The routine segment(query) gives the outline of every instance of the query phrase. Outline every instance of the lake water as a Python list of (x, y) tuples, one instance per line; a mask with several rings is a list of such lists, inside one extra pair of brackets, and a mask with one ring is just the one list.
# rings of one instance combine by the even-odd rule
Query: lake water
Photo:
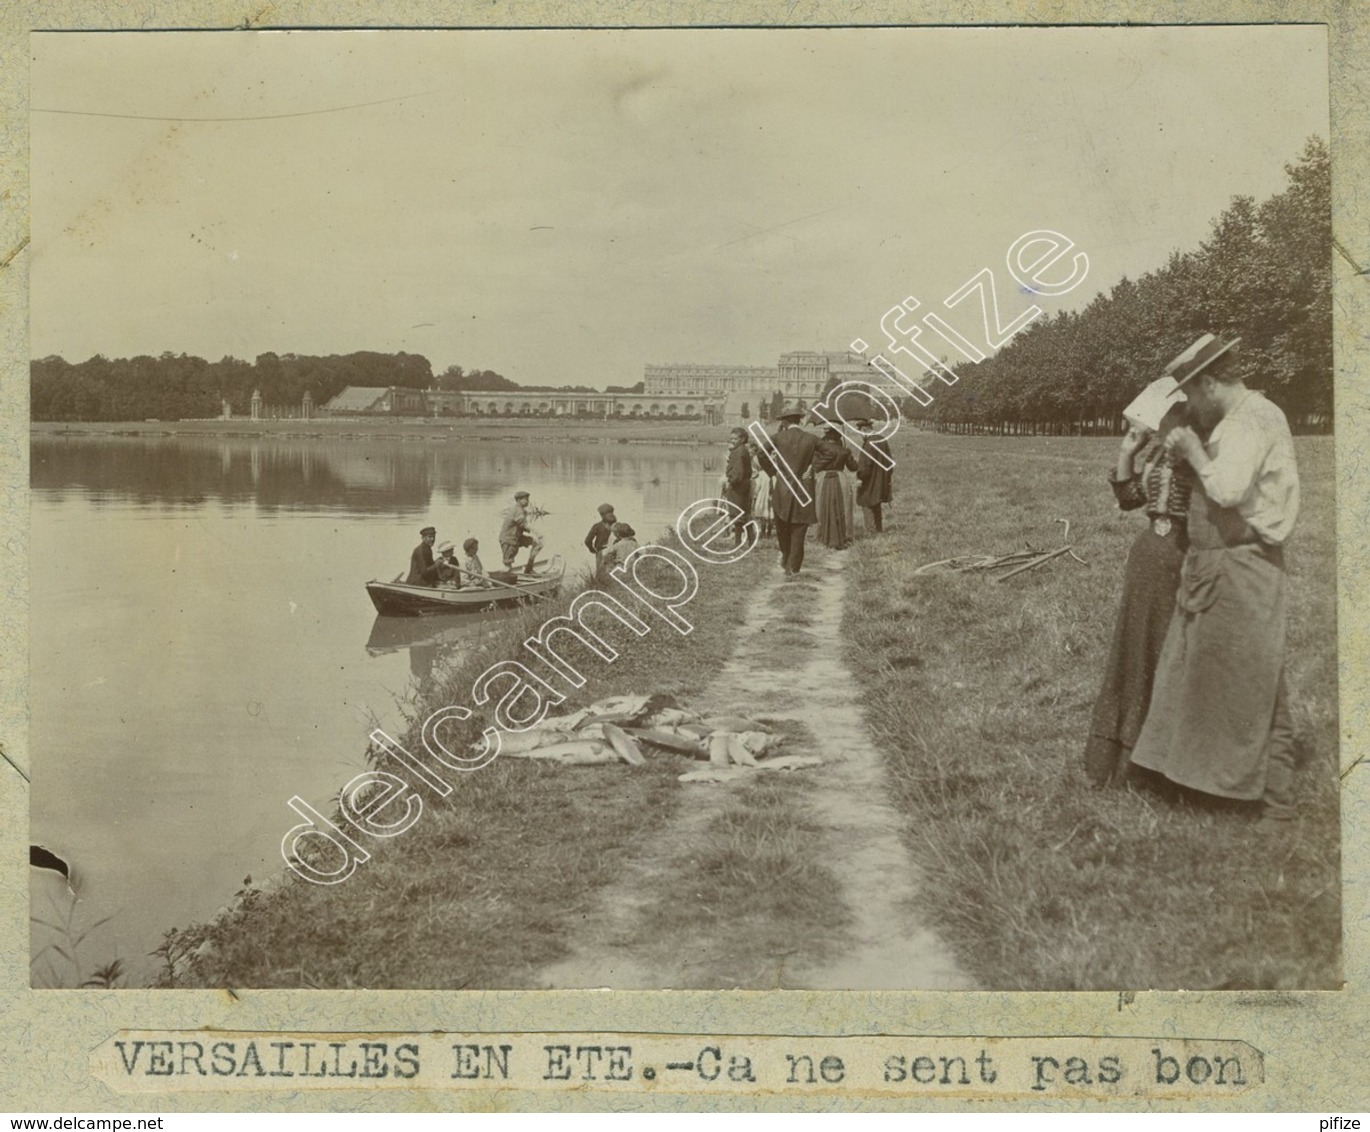
[[(337, 787), (362, 768), (368, 730), (399, 719), (398, 702), (444, 651), (464, 647), (476, 630), (470, 620), (413, 626), (377, 618), (362, 586), (406, 569), (421, 526), (434, 524), (440, 541), (478, 537), (486, 568), (498, 567), (499, 513), (521, 487), (549, 514), (535, 523), (551, 552), (565, 556), (569, 575), (591, 564), (581, 542), (604, 501), (645, 540), (657, 537), (690, 501), (715, 494), (723, 453), (695, 446), (541, 445), (532, 441), (365, 441), (35, 436), (32, 442), (31, 619), (31, 838), (72, 864), (80, 897), (69, 934), (35, 926), (34, 951), (112, 915), (80, 945), (74, 965), (49, 950), (33, 967), (34, 985), (71, 984), (117, 955), (135, 986), (154, 977), (157, 962), (148, 957), (168, 928), (208, 917), (231, 898), (245, 878), (280, 871), (280, 838), (297, 820), (285, 803), (295, 793), (329, 813)], [(72, 910), (55, 874), (34, 869), (33, 916), (53, 923)]]

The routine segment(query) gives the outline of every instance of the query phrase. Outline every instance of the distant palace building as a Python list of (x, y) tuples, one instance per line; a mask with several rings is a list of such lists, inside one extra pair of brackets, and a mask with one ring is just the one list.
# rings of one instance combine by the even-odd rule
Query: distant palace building
[(800, 402), (805, 408), (819, 401), (830, 382), (865, 381), (887, 389), (888, 381), (859, 354), (848, 352), (795, 351), (781, 354), (774, 367), (697, 363), (649, 364), (644, 367), (643, 393), (510, 390), (460, 391), (398, 387), (347, 387), (318, 410), (323, 415), (460, 416), (635, 417), (697, 419), (709, 424), (768, 418), (773, 401)]
[(766, 417), (777, 394), (783, 402), (803, 402), (806, 407), (818, 401), (830, 381), (869, 381), (884, 389), (888, 384), (883, 376), (869, 366), (862, 355), (849, 352), (796, 351), (781, 354), (775, 367), (764, 367), (709, 364), (648, 364), (644, 370), (644, 389), (650, 395), (671, 396), (689, 393), (704, 393), (722, 400), (724, 420)]

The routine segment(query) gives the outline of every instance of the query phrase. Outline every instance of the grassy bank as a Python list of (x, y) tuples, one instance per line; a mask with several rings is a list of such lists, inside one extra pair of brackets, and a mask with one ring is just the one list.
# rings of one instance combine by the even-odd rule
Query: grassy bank
[[(1291, 598), (1287, 672), (1301, 751), (1299, 837), (1281, 853), (1257, 837), (1250, 808), (1164, 796), (1140, 787), (1097, 791), (1084, 777), (1081, 754), (1119, 599), (1124, 559), (1142, 520), (1117, 512), (1104, 477), (1117, 445), (1111, 440), (956, 439), (923, 434), (896, 448), (896, 499), (886, 536), (859, 544), (845, 618), (849, 658), (863, 686), (868, 720), (890, 753), (888, 777), (893, 800), (906, 817), (905, 840), (925, 871), (924, 909), (980, 985), (995, 988), (1327, 988), (1339, 985), (1340, 927), (1333, 445), (1329, 437), (1297, 440), (1303, 484), (1303, 516), (1288, 553)], [(1059, 517), (1071, 519), (1071, 540), (1086, 566), (1064, 558), (1000, 584), (983, 575), (911, 576), (917, 565), (958, 555), (1060, 545)]]
[[(529, 986), (537, 970), (563, 957), (572, 929), (595, 910), (600, 893), (674, 814), (684, 793), (675, 777), (698, 764), (684, 756), (652, 755), (645, 766), (560, 767), (528, 759), (499, 758), (479, 771), (456, 776), (453, 794), (442, 800), (426, 794), (424, 812), (415, 826), (389, 841), (368, 841), (374, 857), (344, 883), (322, 888), (286, 874), (282, 884), (243, 894), (227, 917), (168, 934), (166, 985), (444, 988)], [(621, 655), (611, 664), (573, 646), (566, 650), (588, 682), (567, 696), (567, 711), (607, 695), (668, 692), (687, 702), (704, 688), (732, 650), (733, 628), (754, 585), (771, 565), (770, 554), (757, 553), (728, 566), (699, 567), (700, 592), (682, 611), (695, 628), (684, 637), (659, 622), (641, 639), (618, 627), (604, 631)], [(424, 690), (413, 710), (416, 721), (445, 703), (469, 704), (472, 680), (497, 659), (529, 659), (520, 642), (569, 604), (570, 594), (504, 622)], [(487, 721), (476, 718), (462, 739), (474, 738)], [(422, 749), (418, 733), (411, 730), (405, 746)]]

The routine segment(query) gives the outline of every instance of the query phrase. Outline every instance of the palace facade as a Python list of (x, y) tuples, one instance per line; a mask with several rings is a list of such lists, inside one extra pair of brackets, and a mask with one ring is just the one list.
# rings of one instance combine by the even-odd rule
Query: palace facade
[(819, 400), (830, 381), (869, 381), (884, 389), (889, 384), (883, 376), (869, 366), (863, 355), (850, 352), (793, 351), (781, 354), (775, 367), (762, 367), (698, 364), (648, 364), (644, 370), (644, 389), (649, 394), (662, 397), (701, 391), (722, 401), (722, 416), (726, 422), (750, 418), (767, 419), (777, 393), (781, 401), (802, 403), (805, 408)]

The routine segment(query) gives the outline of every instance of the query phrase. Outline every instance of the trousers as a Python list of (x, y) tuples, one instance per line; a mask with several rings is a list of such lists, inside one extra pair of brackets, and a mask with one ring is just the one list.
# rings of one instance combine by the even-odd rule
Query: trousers
[(805, 545), (809, 524), (790, 522), (776, 518), (775, 523), (782, 564), (786, 574), (797, 574), (803, 566)]

